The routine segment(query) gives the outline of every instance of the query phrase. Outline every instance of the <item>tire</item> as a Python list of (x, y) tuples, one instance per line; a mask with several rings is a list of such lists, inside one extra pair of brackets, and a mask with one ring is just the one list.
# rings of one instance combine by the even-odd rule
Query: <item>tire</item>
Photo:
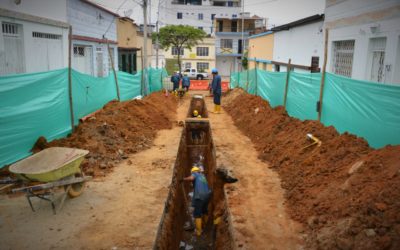
[[(80, 196), (83, 192), (84, 191), (86, 182), (79, 182), (81, 183), (76, 183), (69, 185), (71, 186), (68, 192), (68, 196), (71, 198), (74, 198)], [(81, 175), (82, 174), (77, 174), (76, 177), (80, 177)]]
[(203, 80), (205, 78), (201, 75), (198, 75), (197, 78), (197, 80)]

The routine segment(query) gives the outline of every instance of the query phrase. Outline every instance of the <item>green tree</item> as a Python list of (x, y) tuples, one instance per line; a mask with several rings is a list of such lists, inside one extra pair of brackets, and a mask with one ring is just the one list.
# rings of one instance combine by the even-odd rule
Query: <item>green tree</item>
[(195, 46), (201, 41), (206, 37), (206, 33), (202, 30), (186, 25), (168, 25), (161, 28), (158, 34), (154, 33), (153, 32), (153, 36), (158, 36), (160, 47), (167, 51), (170, 48), (175, 47), (178, 52), (177, 59), (179, 67), (179, 71), (181, 72), (181, 56), (179, 52), (185, 48), (191, 50)]

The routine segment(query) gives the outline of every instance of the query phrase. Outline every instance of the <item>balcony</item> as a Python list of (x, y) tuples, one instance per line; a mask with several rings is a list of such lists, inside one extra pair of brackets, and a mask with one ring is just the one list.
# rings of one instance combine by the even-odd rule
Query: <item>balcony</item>
[(202, 5), (202, 0), (173, 0), (171, 3), (171, 4), (182, 5)]

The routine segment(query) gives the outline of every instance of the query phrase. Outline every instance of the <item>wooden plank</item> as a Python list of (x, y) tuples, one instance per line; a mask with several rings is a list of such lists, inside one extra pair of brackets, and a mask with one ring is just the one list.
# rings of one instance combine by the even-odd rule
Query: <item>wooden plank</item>
[[(304, 65), (292, 64), (291, 63), (291, 68), (296, 68), (306, 70), (311, 70), (311, 66)], [(277, 65), (284, 66), (288, 66), (288, 63), (281, 62), (275, 61), (271, 61), (272, 64)]]
[(74, 131), (74, 116), (73, 105), (72, 86), (72, 64), (71, 60), (72, 48), (72, 26), (69, 26), (68, 46), (68, 88), (69, 100), (70, 112), (71, 128), (72, 134)]
[(112, 56), (111, 53), (111, 49), (108, 42), (107, 43), (108, 52), (111, 63), (112, 68), (114, 76), (114, 77), (116, 88), (118, 101), (120, 101), (120, 92), (119, 88), (118, 81), (114, 65), (114, 61)]
[(64, 180), (57, 181), (41, 184), (25, 187), (17, 188), (12, 190), (13, 193), (20, 192), (25, 192), (29, 190), (33, 191), (38, 190), (48, 189), (50, 188), (62, 186), (76, 183), (83, 182), (87, 181), (92, 179), (92, 176), (87, 176), (83, 177), (76, 177)]
[(325, 77), (327, 61), (327, 54), (328, 40), (328, 36), (329, 30), (327, 29), (325, 29), (325, 35), (324, 60), (323, 68), (322, 72), (320, 88), (320, 92), (318, 106), (318, 121), (321, 121), (322, 112), (323, 96), (324, 89)]
[(286, 111), (287, 96), (288, 92), (288, 88), (290, 76), (291, 66), (291, 59), (289, 59), (287, 68), (287, 72), (286, 81), (284, 95), (284, 107)]

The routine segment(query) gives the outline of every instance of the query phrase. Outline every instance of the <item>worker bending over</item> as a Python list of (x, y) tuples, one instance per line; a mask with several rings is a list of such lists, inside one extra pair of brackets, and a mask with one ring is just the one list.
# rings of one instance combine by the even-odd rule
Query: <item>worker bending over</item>
[(192, 181), (194, 189), (192, 201), (192, 205), (194, 208), (193, 216), (195, 219), (196, 232), (197, 236), (200, 236), (202, 232), (202, 219), (204, 219), (204, 226), (208, 220), (208, 205), (210, 198), (211, 194), (211, 190), (208, 185), (207, 180), (203, 173), (201, 171), (199, 167), (193, 166), (191, 170), (191, 175), (182, 179), (185, 181)]
[(221, 109), (221, 96), (222, 92), (221, 85), (221, 78), (218, 74), (218, 70), (215, 68), (213, 68), (212, 71), (213, 78), (212, 83), (212, 87), (214, 102), (214, 112), (212, 113), (220, 113)]

